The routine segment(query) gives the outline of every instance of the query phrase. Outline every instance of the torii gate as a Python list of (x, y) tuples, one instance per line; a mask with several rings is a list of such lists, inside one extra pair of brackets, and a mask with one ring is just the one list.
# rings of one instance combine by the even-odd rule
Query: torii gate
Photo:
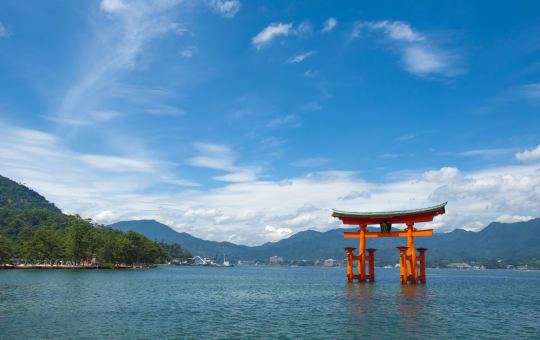
[[(359, 232), (344, 232), (344, 238), (360, 238), (359, 251), (359, 255), (353, 255), (354, 248), (349, 247), (345, 248), (347, 252), (347, 281), (352, 282), (356, 279), (360, 282), (365, 282), (368, 278), (370, 282), (374, 282), (375, 278), (374, 273), (374, 253), (376, 249), (366, 249), (365, 238), (384, 237), (407, 237), (407, 247), (397, 247), (400, 252), (400, 280), (401, 284), (413, 284), (426, 282), (425, 271), (425, 254), (426, 248), (418, 248), (419, 253), (418, 256), (420, 264), (420, 275), (418, 271), (417, 256), (414, 241), (415, 236), (433, 236), (433, 229), (421, 230), (414, 229), (414, 223), (419, 222), (431, 222), (435, 216), (444, 214), (447, 202), (435, 206), (421, 209), (401, 211), (379, 212), (346, 212), (333, 209), (332, 216), (338, 218), (345, 224), (360, 225)], [(403, 223), (407, 225), (406, 229), (402, 231), (391, 231), (391, 225), (394, 223)], [(381, 232), (370, 232), (365, 229), (369, 224), (379, 224), (381, 228)], [(358, 275), (353, 274), (353, 262), (358, 260)], [(369, 262), (369, 274), (366, 274), (365, 264), (367, 258)]]

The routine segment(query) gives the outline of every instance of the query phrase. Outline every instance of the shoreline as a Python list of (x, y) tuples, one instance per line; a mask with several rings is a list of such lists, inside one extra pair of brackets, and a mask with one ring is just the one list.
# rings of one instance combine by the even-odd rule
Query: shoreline
[(107, 269), (111, 270), (118, 269), (123, 269), (127, 270), (132, 269), (149, 269), (156, 268), (158, 265), (133, 266), (121, 265), (117, 265), (112, 267), (101, 265), (38, 265), (35, 264), (31, 265), (0, 265), (0, 269), (13, 270), (19, 269), (20, 270), (28, 269), (51, 270), (92, 270)]

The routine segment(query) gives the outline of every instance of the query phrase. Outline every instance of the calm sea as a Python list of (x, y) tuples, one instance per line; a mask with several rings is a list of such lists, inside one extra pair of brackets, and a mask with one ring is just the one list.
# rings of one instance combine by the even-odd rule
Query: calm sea
[(127, 271), (40, 271), (0, 270), (0, 339), (54, 338), (59, 339), (211, 339), (224, 338), (247, 339), (290, 339), (295, 338), (318, 339), (403, 338), (452, 339), (459, 338), (492, 339), (540, 338), (540, 272), (492, 271), (428, 270), (428, 285), (401, 287), (398, 282), (399, 271), (392, 269), (376, 269), (376, 284), (346, 284), (344, 268), (290, 267), (245, 267), (223, 268), (199, 267), (161, 267), (156, 269)]

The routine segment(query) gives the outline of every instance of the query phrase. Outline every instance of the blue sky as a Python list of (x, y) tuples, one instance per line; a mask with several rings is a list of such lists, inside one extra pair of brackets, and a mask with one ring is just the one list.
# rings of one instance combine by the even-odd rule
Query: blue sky
[(376, 3), (313, 1), (179, 1), (6, 1), (0, 3), (0, 129), (0, 173), (39, 191), (65, 211), (106, 223), (129, 219), (153, 218), (199, 237), (253, 245), (276, 240), (305, 229), (326, 230), (340, 226), (330, 215), (330, 208), (360, 211), (417, 208), (449, 201), (447, 213), (430, 225), (444, 232), (458, 227), (477, 231), (492, 221), (520, 221), (540, 216), (540, 31), (538, 2), (472, 2), (467, 1)]

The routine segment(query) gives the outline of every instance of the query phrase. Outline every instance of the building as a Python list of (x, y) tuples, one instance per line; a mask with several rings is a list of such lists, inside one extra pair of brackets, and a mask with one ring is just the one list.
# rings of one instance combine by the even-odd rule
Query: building
[(325, 260), (323, 265), (326, 267), (333, 267), (337, 265), (337, 261), (333, 259), (329, 259)]
[(279, 264), (283, 262), (283, 258), (281, 257), (275, 256), (271, 256), (269, 259), (270, 264)]

